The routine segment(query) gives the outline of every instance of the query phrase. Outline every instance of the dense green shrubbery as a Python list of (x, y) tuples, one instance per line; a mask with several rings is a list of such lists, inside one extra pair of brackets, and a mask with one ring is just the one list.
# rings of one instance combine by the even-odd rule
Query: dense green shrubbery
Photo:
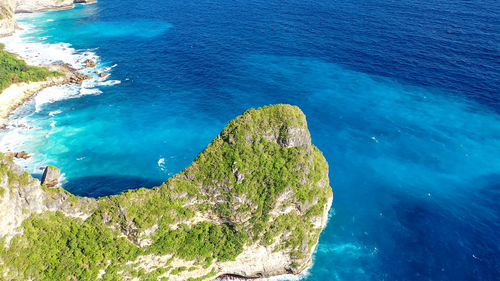
[[(294, 193), (295, 200), (301, 203), (313, 202), (316, 197), (319, 201), (311, 207), (316, 211), (307, 212), (309, 216), (316, 216), (326, 202), (326, 198), (331, 196), (331, 189), (318, 185), (319, 181), (328, 177), (325, 173), (328, 169), (328, 165), (322, 154), (315, 146), (311, 145), (313, 151), (308, 151), (303, 147), (282, 147), (275, 142), (264, 138), (270, 132), (279, 132), (280, 137), (287, 138), (288, 128), (306, 128), (305, 117), (298, 107), (287, 105), (275, 105), (261, 108), (257, 110), (251, 109), (230, 122), (218, 137), (201, 152), (192, 164), (183, 173), (189, 176), (175, 177), (169, 180), (169, 184), (183, 182), (192, 186), (228, 186), (233, 187), (228, 189), (219, 188), (222, 197), (226, 198), (225, 202), (220, 202), (214, 207), (214, 211), (222, 217), (228, 218), (235, 214), (242, 213), (250, 217), (251, 227), (248, 234), (252, 237), (254, 241), (262, 237), (266, 232), (270, 231), (269, 213), (275, 204), (277, 196), (287, 189), (291, 189)], [(305, 229), (301, 232), (306, 237), (309, 233), (315, 232), (307, 224), (308, 220), (301, 219), (294, 227)], [(231, 204), (229, 199), (243, 195), (251, 200), (252, 206), (245, 204)], [(246, 175), (244, 179), (238, 183), (236, 172)]]
[(58, 72), (48, 70), (46, 67), (40, 67), (27, 65), (25, 61), (18, 59), (15, 55), (3, 50), (4, 46), (0, 46), (0, 91), (6, 88), (12, 84), (20, 82), (41, 81), (46, 79), (47, 77), (60, 75), (60, 73)]
[(229, 226), (225, 224), (220, 225), (207, 222), (200, 222), (192, 227), (182, 224), (176, 230), (170, 230), (166, 228), (160, 228), (156, 234), (157, 238), (155, 242), (150, 249), (154, 253), (166, 254), (171, 253), (182, 259), (202, 261), (208, 266), (214, 259), (221, 261), (227, 261), (232, 260), (241, 253), (246, 240), (246, 235), (242, 232), (237, 232)]
[(139, 249), (125, 238), (119, 236), (117, 232), (104, 225), (100, 219), (90, 218), (85, 221), (79, 219), (66, 217), (62, 212), (47, 212), (42, 215), (33, 215), (23, 222), (24, 234), (15, 236), (11, 242), (9, 248), (3, 249), (2, 255), (4, 263), (11, 269), (17, 270), (8, 273), (13, 277), (17, 276), (22, 279), (41, 280), (68, 280), (74, 277), (79, 280), (95, 280), (100, 270), (110, 265), (123, 263), (128, 260), (133, 260), (140, 253)]

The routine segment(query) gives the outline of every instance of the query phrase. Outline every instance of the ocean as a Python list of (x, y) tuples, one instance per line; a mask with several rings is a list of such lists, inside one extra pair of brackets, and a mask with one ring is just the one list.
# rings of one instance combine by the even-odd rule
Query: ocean
[(310, 269), (298, 277), (282, 276), (281, 280), (500, 280), (500, 6), (497, 0), (388, 1), (378, 0), (357, 1), (235, 0), (166, 1), (100, 0), (97, 4), (78, 6), (73, 10), (17, 15), (22, 30), (13, 37), (1, 39), (9, 49), (25, 57), (32, 63), (67, 62), (78, 68), (88, 58), (98, 61), (98, 70), (112, 74), (104, 79), (98, 77), (79, 86), (71, 85), (48, 88), (17, 110), (0, 139), (1, 150), (29, 151), (33, 158), (18, 161), (26, 170), (40, 178), (42, 166), (50, 164), (60, 167), (64, 175), (64, 188), (77, 195), (98, 197), (118, 193), (131, 188), (156, 186), (187, 166), (230, 120), (249, 108), (278, 103), (298, 105), (306, 113), (313, 143), (322, 150), (330, 165), (330, 178), (335, 197), (328, 225), (322, 235)]

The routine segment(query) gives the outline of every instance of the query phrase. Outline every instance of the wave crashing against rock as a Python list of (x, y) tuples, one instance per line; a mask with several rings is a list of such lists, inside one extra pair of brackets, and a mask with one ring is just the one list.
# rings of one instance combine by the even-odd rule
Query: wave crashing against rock
[(194, 280), (213, 279), (218, 276), (265, 277), (289, 273), (298, 274), (310, 263), (321, 232), (326, 225), (332, 197), (328, 176), (328, 165), (321, 152), (312, 144), (305, 117), (298, 107), (287, 105), (274, 105), (250, 110), (229, 122), (227, 126), (187, 168), (160, 186), (150, 189), (129, 190), (121, 194), (96, 199), (75, 196), (59, 188), (53, 188), (42, 185), (2, 155), (0, 163), (0, 269), (6, 279), (63, 280), (70, 278), (114, 280), (145, 279)]

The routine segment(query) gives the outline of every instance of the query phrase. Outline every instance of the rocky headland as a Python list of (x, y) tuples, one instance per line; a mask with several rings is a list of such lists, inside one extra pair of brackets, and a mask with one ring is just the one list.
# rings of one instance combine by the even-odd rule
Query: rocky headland
[[(31, 177), (7, 157), (0, 154), (0, 279), (14, 280), (212, 280), (220, 276), (253, 278), (273, 276), (287, 273), (298, 274), (309, 265), (321, 232), (325, 228), (333, 196), (328, 177), (328, 164), (320, 151), (312, 143), (305, 116), (298, 107), (287, 105), (274, 105), (250, 110), (229, 122), (219, 135), (198, 155), (191, 165), (161, 185), (150, 189), (142, 188), (98, 199), (74, 196), (61, 188), (48, 186)], [(52, 166), (44, 179), (57, 177), (57, 170)]]

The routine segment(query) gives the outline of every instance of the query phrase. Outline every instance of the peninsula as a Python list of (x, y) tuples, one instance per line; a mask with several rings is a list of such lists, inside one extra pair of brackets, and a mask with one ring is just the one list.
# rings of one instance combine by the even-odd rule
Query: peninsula
[(253, 278), (301, 272), (309, 265), (320, 234), (326, 225), (333, 196), (328, 177), (328, 165), (322, 154), (311, 142), (305, 116), (299, 108), (291, 105), (273, 105), (247, 111), (229, 122), (219, 135), (205, 148), (187, 168), (158, 187), (130, 190), (118, 195), (94, 199), (75, 196), (60, 188), (43, 185), (4, 156), (0, 156), (0, 278), (11, 280), (211, 280), (221, 276)]

